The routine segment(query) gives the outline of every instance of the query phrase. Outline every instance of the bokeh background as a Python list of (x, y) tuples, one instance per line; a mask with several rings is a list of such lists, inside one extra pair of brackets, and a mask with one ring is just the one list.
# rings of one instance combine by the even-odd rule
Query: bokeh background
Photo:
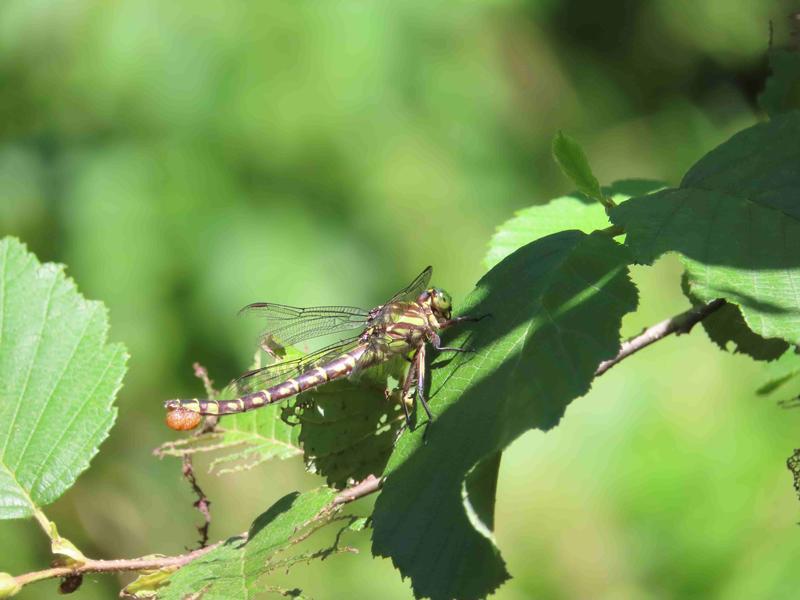
[[(794, 3), (763, 0), (634, 1), (518, 0), (435, 2), (213, 2), (209, 0), (5, 0), (0, 6), (0, 233), (21, 237), (42, 260), (64, 262), (86, 296), (106, 302), (114, 339), (125, 342), (131, 354), (116, 425), (88, 472), (47, 513), (90, 556), (108, 558), (179, 552), (195, 543), (198, 517), (177, 460), (156, 460), (150, 450), (172, 436), (163, 425), (162, 400), (201, 391), (190, 364), (200, 360), (221, 383), (245, 369), (254, 348), (254, 323), (234, 318), (238, 308), (249, 302), (377, 304), (430, 263), (437, 283), (462, 299), (484, 270), (482, 260), (492, 231), (518, 209), (571, 191), (548, 154), (551, 137), (561, 128), (582, 142), (601, 182), (639, 176), (676, 183), (695, 159), (759, 118), (755, 100), (765, 78), (770, 19), (779, 42)], [(663, 342), (616, 367), (570, 408), (560, 427), (548, 433), (530, 432), (510, 447), (501, 465), (496, 536), (513, 577), (496, 598), (796, 598), (800, 587), (800, 510), (784, 460), (800, 442), (800, 415), (753, 394), (764, 377), (764, 366), (717, 350), (700, 330)], [(213, 539), (239, 532), (278, 497), (319, 483), (294, 459), (218, 479), (200, 478), (213, 501)], [(353, 541), (363, 552), (296, 568), (272, 583), (303, 588), (315, 598), (409, 598), (409, 587), (386, 560), (372, 559), (367, 539)], [(683, 309), (677, 260), (667, 257), (651, 268), (633, 269), (642, 296), (641, 311), (624, 322), (627, 335)], [(49, 560), (46, 541), (33, 522), (0, 522), (0, 570), (16, 573), (45, 567)], [(121, 582), (111, 577), (92, 577), (84, 582), (80, 598), (115, 598)], [(57, 598), (53, 584), (39, 584), (20, 598)]]

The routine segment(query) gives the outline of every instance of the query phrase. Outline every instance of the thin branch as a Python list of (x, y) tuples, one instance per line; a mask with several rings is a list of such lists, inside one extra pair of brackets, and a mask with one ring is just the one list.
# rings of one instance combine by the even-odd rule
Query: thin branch
[(384, 480), (373, 475), (368, 475), (364, 480), (350, 487), (345, 489), (335, 497), (331, 504), (334, 508), (356, 500), (371, 494), (379, 490)]
[(219, 392), (213, 387), (213, 380), (210, 379), (206, 368), (198, 362), (194, 362), (193, 365), (194, 375), (203, 383), (205, 391), (209, 398), (215, 398)]
[(716, 299), (704, 305), (698, 306), (654, 325), (644, 330), (641, 334), (622, 343), (619, 353), (615, 357), (600, 364), (595, 372), (596, 377), (601, 375), (626, 358), (642, 349), (671, 334), (679, 335), (690, 332), (695, 325), (722, 307), (726, 301), (722, 299)]
[[(121, 572), (152, 570), (181, 567), (206, 554), (226, 541), (222, 540), (213, 544), (186, 554), (174, 556), (151, 556), (133, 559), (103, 560), (87, 559), (84, 563), (68, 566), (60, 566), (16, 576), (15, 581), (20, 587), (38, 581), (54, 578), (75, 577), (86, 573)], [(361, 482), (340, 492), (323, 511), (331, 511), (343, 505), (371, 494), (379, 490), (383, 480), (371, 475)], [(247, 531), (237, 537), (247, 539)]]
[(189, 483), (197, 498), (193, 505), (203, 516), (204, 520), (202, 525), (197, 526), (197, 529), (200, 534), (199, 548), (207, 547), (211, 520), (210, 506), (211, 502), (197, 482), (193, 469), (192, 458), (191, 454), (185, 454), (182, 459), (182, 473), (184, 477)]
[(155, 570), (170, 567), (180, 567), (196, 559), (222, 544), (224, 540), (212, 545), (186, 554), (176, 556), (146, 557), (133, 559), (101, 560), (88, 559), (81, 565), (61, 566), (21, 575), (15, 577), (16, 582), (21, 586), (37, 581), (50, 578), (59, 578), (78, 575), (86, 573), (138, 571), (147, 570)]
[(602, 229), (594, 230), (601, 233), (602, 233), (610, 237), (614, 237), (625, 234), (624, 228), (618, 225), (613, 225)]

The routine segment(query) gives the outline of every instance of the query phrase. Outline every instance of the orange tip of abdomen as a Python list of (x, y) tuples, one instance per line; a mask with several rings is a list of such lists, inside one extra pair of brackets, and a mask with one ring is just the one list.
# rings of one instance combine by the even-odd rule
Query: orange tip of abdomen
[(166, 422), (167, 426), (176, 431), (184, 431), (193, 429), (199, 425), (203, 417), (197, 412), (180, 407), (167, 409)]

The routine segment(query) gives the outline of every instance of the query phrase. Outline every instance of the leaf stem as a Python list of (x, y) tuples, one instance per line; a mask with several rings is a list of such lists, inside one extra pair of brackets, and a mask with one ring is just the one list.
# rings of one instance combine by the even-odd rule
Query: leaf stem
[(725, 303), (725, 299), (716, 299), (706, 304), (694, 307), (680, 314), (660, 322), (646, 329), (640, 334), (622, 343), (620, 350), (614, 358), (605, 361), (600, 364), (595, 372), (595, 377), (598, 377), (626, 358), (644, 348), (673, 333), (678, 335), (690, 332), (694, 325), (701, 321), (722, 307)]
[(613, 225), (606, 228), (596, 230), (601, 233), (605, 234), (612, 238), (621, 235), (625, 234), (624, 228), (618, 225)]
[(52, 540), (53, 538), (53, 532), (50, 520), (47, 517), (44, 512), (37, 508), (33, 509), (33, 515), (48, 537)]

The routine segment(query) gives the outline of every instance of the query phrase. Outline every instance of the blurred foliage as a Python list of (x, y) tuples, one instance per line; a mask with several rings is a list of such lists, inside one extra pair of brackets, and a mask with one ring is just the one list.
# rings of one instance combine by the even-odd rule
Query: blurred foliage
[[(436, 282), (461, 299), (483, 272), (482, 258), (494, 228), (521, 208), (571, 191), (550, 156), (550, 139), (560, 127), (580, 139), (600, 182), (640, 176), (674, 183), (701, 155), (756, 119), (771, 18), (777, 43), (785, 39), (791, 3), (754, 0), (676, 3), (663, 0), (592, 3), (581, 1), (342, 2), (324, 6), (307, 2), (239, 3), (69, 0), (53, 1), (6, 0), (0, 8), (0, 233), (18, 235), (44, 261), (64, 261), (88, 298), (102, 299), (110, 307), (111, 340), (124, 341), (131, 355), (117, 424), (87, 474), (47, 513), (86, 554), (111, 558), (183, 550), (195, 537), (191, 497), (175, 459), (155, 460), (149, 451), (171, 436), (162, 423), (161, 400), (201, 392), (190, 365), (198, 359), (222, 385), (248, 365), (257, 331), (232, 315), (248, 301), (269, 300), (292, 304), (343, 303), (372, 306), (431, 262)], [(589, 396), (573, 404), (561, 426), (547, 434), (529, 433), (505, 453), (500, 474), (495, 534), (514, 578), (498, 592), (497, 598), (648, 597), (792, 598), (799, 586), (797, 506), (784, 460), (798, 444), (798, 411), (779, 411), (771, 400), (754, 397), (765, 367), (718, 351), (700, 331), (661, 343), (599, 380)], [(319, 486), (297, 459), (203, 482), (214, 503), (212, 535), (217, 539), (238, 533), (287, 490)], [(313, 596), (409, 597), (408, 588), (387, 561), (372, 559), (365, 540), (359, 557), (337, 558), (275, 577), (275, 586), (301, 587)], [(633, 275), (642, 292), (642, 310), (623, 323), (627, 334), (684, 308), (676, 262), (668, 258)], [(49, 547), (32, 522), (2, 522), (0, 528), (0, 570), (17, 573), (46, 565)], [(81, 598), (114, 598), (117, 581), (87, 577)], [(44, 583), (19, 598), (57, 597)]]

